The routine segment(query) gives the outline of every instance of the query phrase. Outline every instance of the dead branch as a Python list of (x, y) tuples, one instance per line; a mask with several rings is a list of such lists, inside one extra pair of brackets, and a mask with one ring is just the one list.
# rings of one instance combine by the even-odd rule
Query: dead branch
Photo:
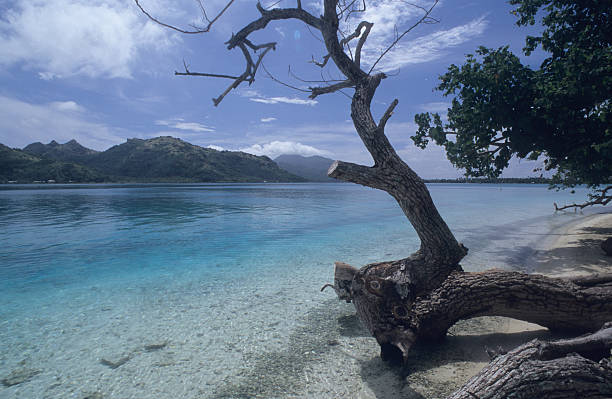
[(426, 10), (422, 18), (420, 19), (396, 38), (381, 54), (373, 64), (367, 74), (371, 74), (375, 67), (381, 60), (392, 48), (396, 46), (399, 41), (407, 34), (419, 25), (428, 19), (435, 6), (438, 4), (439, 0), (435, 0), (433, 4), (430, 8)]
[(325, 67), (331, 56), (332, 55), (328, 54), (327, 55), (323, 57), (323, 61), (321, 62), (316, 61), (314, 58), (314, 56), (312, 56), (310, 63), (312, 63), (321, 68)]
[(386, 124), (388, 120), (392, 115), (395, 108), (398, 104), (398, 99), (394, 99), (393, 101), (383, 115), (378, 125), (379, 129), (384, 130)]
[(310, 93), (310, 90), (302, 89), (284, 82), (278, 79), (271, 74), (267, 69), (263, 63), (262, 67), (264, 71), (271, 80), (275, 81), (275, 82), (287, 87), (298, 91)]
[(446, 399), (468, 399), (477, 398), (482, 399), (515, 398), (522, 399), (539, 397), (565, 399), (582, 398), (603, 399), (612, 396), (612, 362), (608, 359), (612, 345), (612, 329), (608, 323), (598, 331), (582, 337), (548, 342), (539, 340), (530, 341), (507, 353), (497, 357), (477, 375), (472, 378), (461, 388)]
[(361, 23), (364, 24), (366, 28), (365, 32), (362, 34), (360, 38), (356, 47), (354, 61), (355, 59), (355, 64), (359, 67), (360, 67), (361, 55), (362, 48), (370, 32), (373, 25), (372, 23), (364, 22)]
[(197, 34), (209, 32), (212, 26), (227, 10), (234, 2), (236, 0), (229, 0), (221, 11), (211, 20), (209, 20), (205, 10), (200, 0), (197, 1), (199, 5), (202, 13), (208, 24), (207, 26), (201, 28), (195, 27), (195, 30), (191, 31), (182, 29), (172, 25), (163, 22), (154, 17), (143, 8), (140, 3), (140, 0), (134, 0), (136, 4), (143, 13), (150, 19), (156, 23), (160, 25), (184, 34)]
[[(238, 87), (241, 83), (247, 81), (249, 85), (253, 83), (259, 66), (264, 57), (268, 51), (275, 49), (275, 43), (267, 44), (265, 49), (259, 56), (256, 62), (254, 63), (250, 54), (245, 44), (241, 43), (237, 46), (241, 49), (246, 61), (246, 65), (245, 72), (241, 75), (218, 97), (213, 99), (214, 106), (217, 106), (230, 91)], [(261, 48), (261, 46), (250, 46), (252, 47)]]
[(175, 71), (175, 75), (190, 76), (194, 76), (215, 77), (220, 78), (235, 79), (233, 80), (240, 78), (237, 76), (228, 75), (220, 74), (201, 73), (197, 72), (191, 72), (188, 67), (184, 60), (183, 62), (185, 72), (181, 72)]
[[(353, 58), (356, 65), (358, 67), (360, 66), (361, 50), (372, 28), (373, 24), (366, 21), (362, 21), (356, 28), (354, 32), (347, 36), (343, 38), (340, 42), (340, 46), (344, 49), (345, 45), (351, 54), (351, 58)], [(358, 37), (360, 38), (356, 47), (355, 56), (353, 57), (349, 44), (350, 42)], [(324, 63), (320, 64), (314, 63), (321, 67), (325, 66), (330, 57), (329, 53), (324, 59)], [(364, 27), (365, 29), (363, 35), (361, 32)]]
[(342, 82), (345, 80), (337, 79), (326, 79), (321, 75), (321, 79), (319, 80), (310, 80), (301, 78), (292, 71), (291, 66), (289, 66), (288, 69), (288, 74), (295, 79), (304, 83), (323, 83), (338, 82)]
[(320, 95), (325, 94), (333, 93), (345, 88), (354, 87), (354, 83), (348, 80), (331, 85), (320, 87), (310, 87), (311, 95), (310, 93), (309, 98), (313, 99)]
[(560, 207), (554, 202), (555, 211), (560, 211), (571, 208), (582, 209), (589, 206), (596, 205), (600, 205), (605, 206), (612, 201), (612, 195), (607, 194), (608, 190), (612, 189), (612, 186), (608, 186), (600, 190), (596, 190), (599, 194), (590, 195), (591, 200), (581, 204), (574, 203), (570, 205), (567, 205)]

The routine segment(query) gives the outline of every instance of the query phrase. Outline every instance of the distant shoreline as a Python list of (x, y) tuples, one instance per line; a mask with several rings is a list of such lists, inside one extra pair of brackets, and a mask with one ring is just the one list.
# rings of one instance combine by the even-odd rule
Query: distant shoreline
[[(287, 181), (201, 181), (175, 180), (157, 180), (153, 179), (148, 181), (138, 180), (129, 180), (125, 181), (121, 180), (114, 181), (92, 182), (73, 182), (46, 182), (40, 181), (32, 182), (6, 181), (0, 182), (0, 186), (38, 185), (81, 185), (85, 184), (90, 185), (125, 184), (307, 184), (320, 183), (324, 184), (335, 183), (348, 183), (343, 181), (305, 181), (301, 182)], [(548, 185), (552, 183), (551, 179), (533, 178), (501, 178), (499, 179), (423, 179), (424, 182), (430, 184), (531, 184)]]

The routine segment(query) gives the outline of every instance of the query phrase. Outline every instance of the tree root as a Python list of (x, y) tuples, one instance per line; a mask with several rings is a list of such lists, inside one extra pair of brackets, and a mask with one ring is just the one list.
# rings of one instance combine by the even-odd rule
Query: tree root
[(478, 374), (472, 378), (461, 388), (446, 399), (494, 399), (515, 398), (520, 399), (543, 398), (574, 399), (578, 398), (601, 399), (612, 397), (612, 362), (609, 357), (612, 346), (612, 323), (608, 323), (600, 330), (592, 334), (576, 338), (549, 342), (537, 340), (531, 341), (507, 353), (496, 358)]

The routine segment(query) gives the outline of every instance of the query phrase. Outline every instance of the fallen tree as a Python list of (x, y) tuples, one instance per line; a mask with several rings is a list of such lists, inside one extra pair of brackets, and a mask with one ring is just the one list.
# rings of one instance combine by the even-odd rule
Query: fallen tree
[(534, 340), (496, 358), (478, 374), (468, 381), (463, 387), (452, 394), (446, 399), (503, 399), (507, 398), (530, 399), (535, 397), (565, 399), (583, 398), (596, 399), (604, 399), (612, 397), (612, 361), (609, 356), (612, 345), (612, 324), (608, 323), (601, 330), (585, 336), (571, 339), (549, 342)]
[(598, 275), (568, 279), (551, 278), (546, 276), (496, 270), (472, 273), (464, 272), (459, 269), (451, 270), (445, 279), (433, 287), (428, 287), (416, 276), (422, 264), (422, 260), (413, 257), (398, 261), (373, 264), (357, 269), (343, 263), (336, 263), (334, 287), (340, 299), (353, 302), (361, 319), (380, 344), (383, 359), (402, 363), (407, 357), (410, 347), (419, 340), (429, 341), (443, 339), (449, 328), (459, 320), (481, 316), (504, 316), (539, 324), (552, 330), (579, 333), (593, 331), (608, 321), (612, 312), (612, 274)]
[[(386, 191), (394, 198), (416, 231), (421, 242), (419, 250), (405, 259), (369, 264), (360, 269), (336, 263), (334, 288), (340, 298), (353, 302), (359, 317), (376, 339), (384, 359), (405, 363), (410, 349), (418, 340), (442, 340), (450, 326), (460, 319), (489, 315), (507, 316), (536, 323), (552, 329), (581, 333), (594, 331), (612, 318), (612, 275), (572, 280), (564, 280), (520, 273), (492, 270), (479, 273), (465, 273), (460, 264), (468, 249), (459, 243), (439, 213), (424, 182), (398, 155), (385, 135), (385, 126), (399, 102), (394, 99), (378, 121), (374, 119), (370, 106), (377, 89), (388, 74), (376, 70), (376, 65), (403, 37), (421, 23), (436, 21), (430, 15), (437, 1), (423, 11), (422, 17), (403, 31), (376, 60), (371, 61), (369, 70), (362, 69), (361, 53), (373, 25), (367, 21), (360, 21), (352, 32), (341, 32), (340, 20), (364, 10), (359, 2), (339, 0), (323, 0), (324, 14), (318, 17), (305, 10), (299, 0), (296, 7), (266, 9), (257, 3), (260, 16), (235, 33), (227, 42), (228, 50), (239, 49), (245, 58), (245, 72), (234, 75), (194, 72), (186, 68), (177, 75), (200, 76), (230, 79), (232, 83), (213, 102), (217, 106), (229, 92), (243, 83), (252, 84), (265, 56), (276, 47), (276, 43), (254, 43), (249, 35), (267, 27), (270, 22), (292, 19), (300, 21), (321, 33), (327, 53), (317, 65), (323, 67), (331, 60), (344, 76), (342, 81), (307, 89), (311, 98), (345, 89), (354, 90), (351, 100), (351, 117), (357, 133), (374, 160), (372, 167), (339, 161), (331, 166), (328, 175), (337, 179)], [(232, 1), (206, 26), (186, 31), (161, 22), (145, 12), (148, 17), (159, 23), (185, 33), (206, 33)], [(544, 387), (533, 384), (532, 396), (545, 391)], [(546, 372), (539, 378), (547, 378)]]

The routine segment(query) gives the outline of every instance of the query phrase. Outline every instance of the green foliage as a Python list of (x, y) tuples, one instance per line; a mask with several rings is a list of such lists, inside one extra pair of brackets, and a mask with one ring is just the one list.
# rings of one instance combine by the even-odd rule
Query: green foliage
[(423, 149), (430, 140), (445, 147), (449, 160), (458, 167), (465, 168), (467, 176), (499, 176), (512, 157), (531, 159), (544, 158), (546, 170), (555, 170), (554, 182), (563, 186), (586, 184), (593, 187), (612, 182), (612, 103), (612, 24), (609, 13), (612, 8), (612, 0), (596, 1), (536, 0), (511, 0), (510, 4), (519, 6), (512, 12), (518, 17), (517, 25), (534, 24), (539, 12), (545, 11), (542, 21), (544, 29), (541, 36), (527, 36), (524, 52), (529, 55), (539, 46), (549, 55), (536, 71), (526, 66), (505, 47), (490, 49), (481, 47), (461, 66), (451, 65), (436, 88), (446, 96), (454, 96), (446, 124), (442, 123), (440, 115), (419, 114), (414, 117), (419, 127), (412, 139)]
[(123, 180), (157, 181), (210, 182), (254, 182), (259, 181), (280, 182), (305, 181), (300, 178), (280, 169), (273, 161), (268, 158), (240, 152), (220, 151), (200, 147), (172, 137), (159, 137), (147, 140), (130, 139), (125, 143), (113, 147), (92, 157), (87, 161), (86, 165)]
[(21, 183), (54, 180), (58, 183), (75, 182), (257, 182), (265, 181), (274, 182), (300, 182), (306, 180), (281, 169), (269, 158), (240, 152), (220, 151), (200, 147), (172, 137), (158, 137), (149, 140), (133, 139), (102, 152), (98, 152), (85, 148), (73, 140), (65, 144), (59, 144), (54, 141), (48, 144), (34, 143), (21, 150), (16, 151), (0, 144), (0, 182), (17, 181)]
[(16, 181), (20, 183), (31, 183), (35, 181), (45, 182), (52, 180), (57, 183), (80, 182), (103, 182), (108, 180), (108, 177), (101, 173), (78, 164), (39, 157), (20, 150), (15, 150), (0, 144), (0, 183), (6, 183), (10, 181)]

